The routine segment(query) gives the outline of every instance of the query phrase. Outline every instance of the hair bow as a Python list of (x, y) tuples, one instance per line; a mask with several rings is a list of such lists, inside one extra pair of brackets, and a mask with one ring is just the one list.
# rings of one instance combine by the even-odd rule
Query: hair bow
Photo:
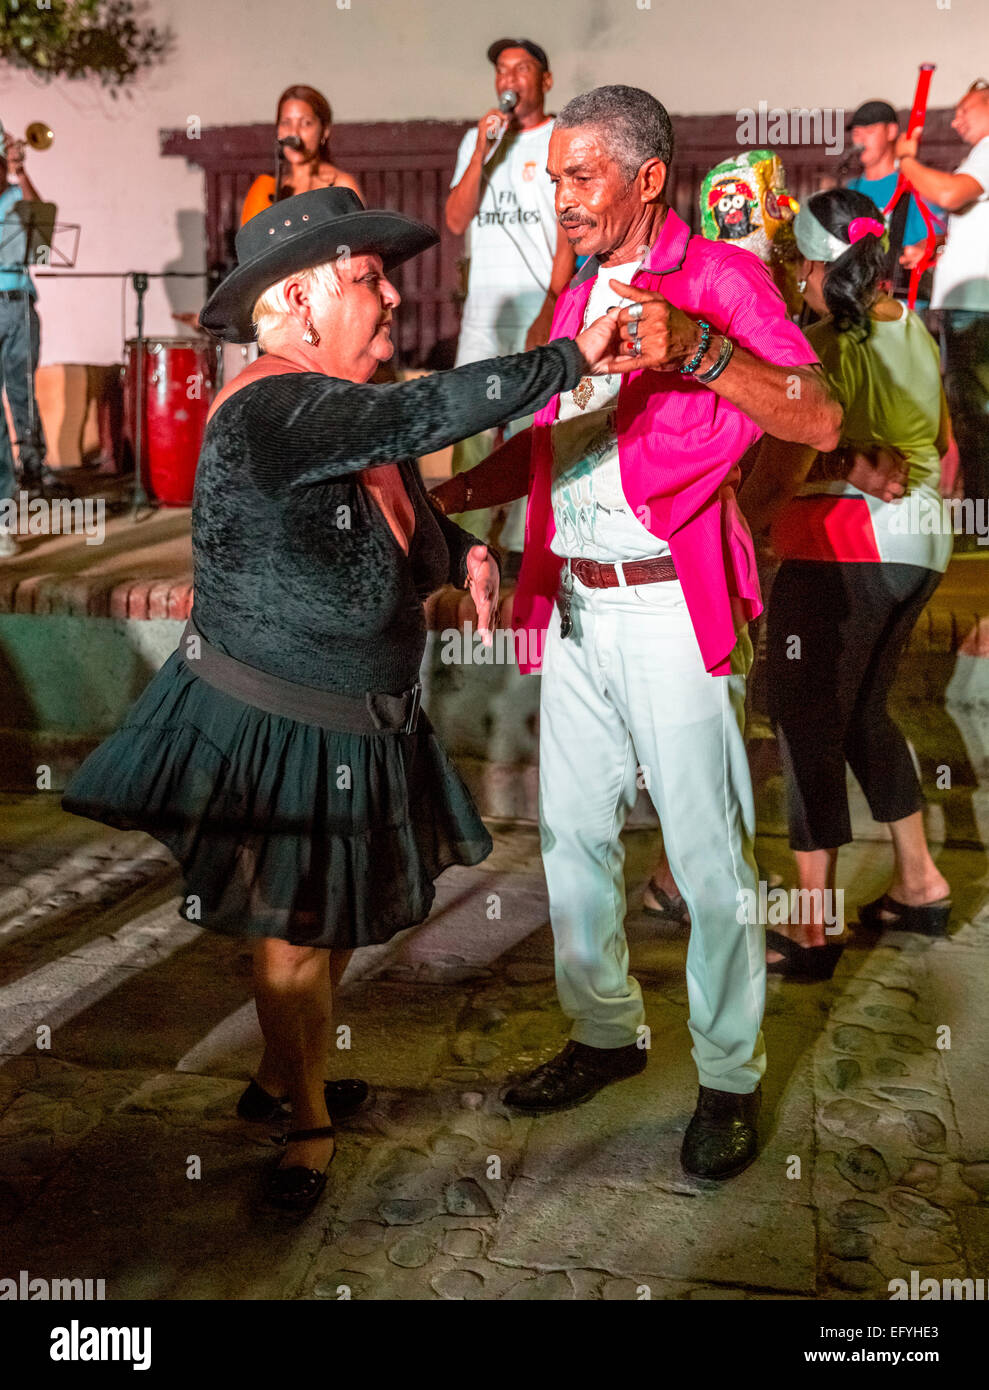
[(848, 235), (850, 244), (854, 244), (867, 235), (872, 235), (880, 238), (884, 236), (886, 229), (883, 223), (874, 218), (868, 217), (859, 217), (852, 220), (848, 226)]

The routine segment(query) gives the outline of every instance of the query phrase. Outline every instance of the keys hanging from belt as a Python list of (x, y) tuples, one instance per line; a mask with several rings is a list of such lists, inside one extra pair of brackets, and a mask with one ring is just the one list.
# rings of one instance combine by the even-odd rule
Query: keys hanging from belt
[(569, 637), (573, 630), (573, 623), (571, 615), (571, 608), (574, 584), (569, 560), (564, 568), (562, 589), (560, 634), (563, 639)]

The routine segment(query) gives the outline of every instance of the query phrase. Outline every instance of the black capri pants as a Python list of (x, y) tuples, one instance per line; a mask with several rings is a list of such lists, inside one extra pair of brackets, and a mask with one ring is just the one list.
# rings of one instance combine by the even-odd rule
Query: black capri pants
[(941, 573), (922, 567), (898, 563), (784, 561), (776, 577), (769, 604), (767, 668), (770, 716), (778, 738), (786, 790), (791, 848), (800, 851), (839, 847), (852, 839), (845, 773), (846, 760), (865, 794), (874, 820), (889, 824), (922, 808), (921, 788), (905, 738), (888, 713), (887, 702), (899, 660), (918, 617), (942, 578)]

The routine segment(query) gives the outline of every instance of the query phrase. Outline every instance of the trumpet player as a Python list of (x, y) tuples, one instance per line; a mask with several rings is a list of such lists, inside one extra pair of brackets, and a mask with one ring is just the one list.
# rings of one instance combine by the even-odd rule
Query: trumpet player
[[(17, 203), (42, 201), (25, 168), (25, 142), (14, 139), (0, 127), (0, 388), (6, 395), (17, 437), (20, 477), (16, 477), (12, 447), (3, 411), (0, 407), (0, 501), (13, 498), (18, 485), (31, 496), (47, 495), (51, 483), (44, 467), (46, 448), (35, 392), (35, 375), (40, 351), (40, 324), (35, 306), (36, 292), (26, 265), (26, 232), (14, 209)], [(0, 528), (0, 556), (16, 554), (16, 538)]]

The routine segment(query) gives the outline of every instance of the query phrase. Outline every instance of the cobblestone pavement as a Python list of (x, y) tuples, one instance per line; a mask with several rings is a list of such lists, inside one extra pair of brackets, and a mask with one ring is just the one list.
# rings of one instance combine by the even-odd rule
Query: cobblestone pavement
[[(889, 932), (876, 943), (853, 934), (833, 981), (813, 986), (770, 981), (762, 1156), (743, 1176), (722, 1187), (689, 1181), (678, 1168), (679, 1143), (697, 1093), (686, 1025), (685, 932), (639, 911), (640, 885), (656, 843), (650, 831), (627, 835), (632, 969), (642, 983), (652, 1040), (648, 1070), (570, 1112), (533, 1121), (511, 1117), (498, 1100), (506, 1078), (551, 1056), (566, 1036), (552, 984), (552, 951), (535, 830), (499, 828), (494, 855), (480, 868), (446, 873), (429, 923), (355, 959), (337, 999), (338, 1048), (330, 1073), (365, 1076), (375, 1089), (366, 1109), (341, 1127), (327, 1197), (311, 1216), (295, 1224), (254, 1210), (259, 1171), (271, 1152), (270, 1127), (242, 1124), (232, 1111), (260, 1048), (246, 949), (177, 918), (178, 880), (165, 852), (146, 837), (113, 833), (63, 815), (52, 797), (0, 798), (0, 951), (0, 1274), (105, 1278), (111, 1299), (542, 1299), (885, 1298), (891, 1277), (989, 1277), (989, 1024), (983, 1004), (989, 968), (989, 875), (983, 851), (945, 848), (938, 859), (955, 889), (957, 933), (948, 942)], [(842, 863), (849, 914), (882, 888), (890, 851), (876, 842), (854, 846)], [(784, 841), (766, 837), (758, 846), (763, 870), (790, 874)]]

